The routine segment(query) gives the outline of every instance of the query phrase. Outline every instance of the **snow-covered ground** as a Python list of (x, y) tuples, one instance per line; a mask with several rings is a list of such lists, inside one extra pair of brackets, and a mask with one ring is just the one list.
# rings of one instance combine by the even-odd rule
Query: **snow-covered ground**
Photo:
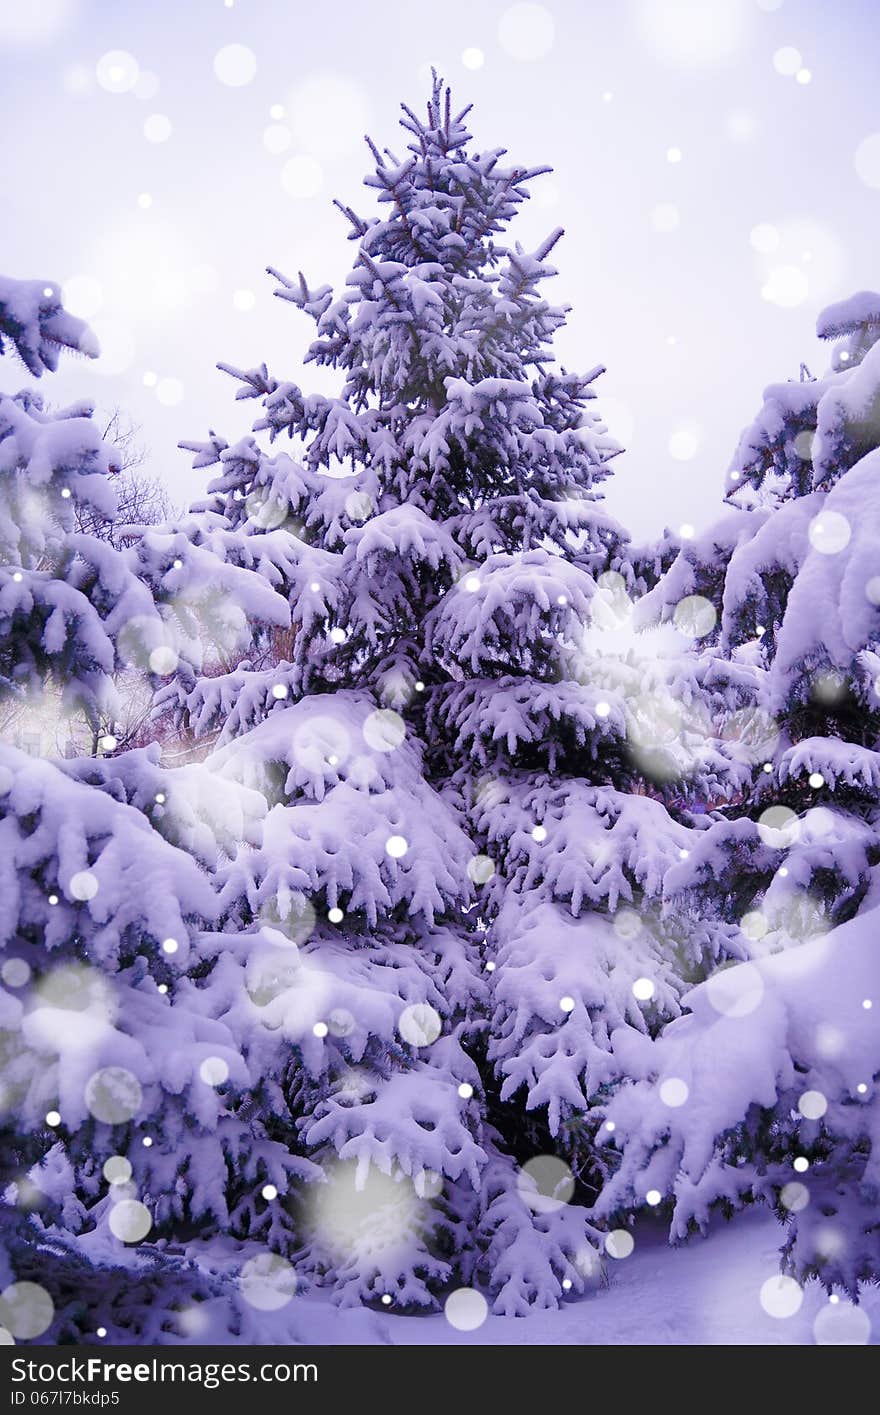
[[(799, 1311), (787, 1318), (774, 1318), (763, 1309), (760, 1298), (762, 1285), (777, 1274), (782, 1228), (769, 1214), (740, 1214), (733, 1223), (718, 1223), (706, 1239), (696, 1238), (678, 1249), (669, 1248), (662, 1224), (648, 1220), (637, 1228), (634, 1254), (621, 1262), (610, 1262), (609, 1285), (560, 1309), (520, 1319), (489, 1316), (479, 1330), (463, 1333), (452, 1328), (441, 1313), (423, 1317), (390, 1315), (362, 1308), (337, 1310), (320, 1293), (298, 1296), (282, 1311), (260, 1314), (260, 1335), (248, 1332), (248, 1338), (265, 1344), (372, 1345), (472, 1344), (477, 1345), (729, 1345), (815, 1344), (814, 1321), (829, 1301), (817, 1283), (808, 1284)], [(866, 1289), (861, 1304), (871, 1323), (871, 1345), (880, 1338), (880, 1289)], [(835, 1310), (852, 1336), (852, 1326), (841, 1301)]]

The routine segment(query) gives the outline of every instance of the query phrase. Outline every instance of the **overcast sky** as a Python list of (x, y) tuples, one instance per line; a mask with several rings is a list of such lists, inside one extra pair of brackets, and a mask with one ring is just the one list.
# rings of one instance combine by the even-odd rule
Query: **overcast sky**
[[(346, 222), (330, 203), (336, 195), (371, 213), (362, 132), (399, 148), (398, 103), (424, 104), (432, 63), (453, 83), (455, 101), (475, 103), (470, 125), (481, 148), (504, 145), (515, 162), (553, 164), (513, 231), (528, 248), (556, 225), (565, 226), (552, 298), (574, 306), (559, 352), (568, 367), (608, 366), (599, 386), (609, 428), (627, 447), (607, 492), (612, 509), (640, 540), (685, 522), (700, 528), (718, 512), (723, 471), (766, 383), (824, 366), (813, 328), (819, 308), (860, 288), (880, 288), (880, 3), (869, 0), (562, 0), (544, 5), (448, 0), (441, 6), (401, 0), (143, 0), (0, 0), (0, 83), (4, 100), (1, 270), (10, 275), (62, 281), (71, 307), (91, 319), (105, 351), (98, 365), (69, 360), (50, 390), (53, 400), (92, 397), (104, 410), (120, 404), (141, 426), (152, 466), (182, 502), (205, 486), (175, 443), (216, 429), (231, 439), (245, 431), (254, 405), (233, 405), (234, 384), (213, 365), (268, 363), (272, 373), (327, 391), (333, 382), (300, 366), (311, 323), (272, 295), (265, 265), (339, 286), (351, 257)], [(21, 383), (20, 372), (0, 365), (0, 387)]]

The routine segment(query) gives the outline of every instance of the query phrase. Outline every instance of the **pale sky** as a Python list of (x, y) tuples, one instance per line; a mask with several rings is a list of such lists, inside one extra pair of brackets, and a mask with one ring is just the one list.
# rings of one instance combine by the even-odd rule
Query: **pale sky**
[[(351, 260), (347, 221), (330, 205), (334, 195), (370, 214), (374, 198), (359, 184), (369, 165), (361, 133), (399, 150), (398, 103), (423, 106), (433, 63), (452, 84), (456, 103), (474, 102), (470, 123), (479, 147), (506, 146), (513, 162), (555, 166), (512, 231), (528, 249), (558, 224), (567, 230), (553, 257), (560, 273), (547, 295), (574, 306), (558, 352), (569, 368), (608, 367), (597, 388), (610, 429), (627, 447), (607, 488), (610, 507), (639, 540), (687, 522), (699, 529), (718, 513), (723, 473), (766, 384), (824, 367), (813, 326), (819, 308), (860, 288), (880, 288), (880, 2), (861, 0), (558, 0), (541, 5), (463, 0), (423, 3), (274, 0), (0, 0), (0, 83), (4, 99), (2, 273), (62, 282), (72, 309), (89, 317), (105, 349), (98, 365), (71, 359), (44, 389), (55, 402), (90, 397), (106, 410), (120, 404), (141, 427), (151, 466), (179, 502), (200, 495), (206, 482), (175, 444), (217, 430), (231, 440), (246, 431), (256, 406), (233, 403), (234, 383), (213, 367), (219, 359), (243, 367), (266, 361), (274, 374), (328, 392), (334, 381), (300, 365), (312, 325), (273, 296), (265, 265), (339, 287)], [(4, 360), (0, 388), (27, 381)]]

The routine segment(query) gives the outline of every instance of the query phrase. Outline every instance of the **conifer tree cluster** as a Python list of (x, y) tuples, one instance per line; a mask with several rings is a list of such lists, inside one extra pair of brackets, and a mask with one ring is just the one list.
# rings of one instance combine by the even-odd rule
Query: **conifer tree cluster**
[[(544, 169), (511, 166), (503, 149), (480, 149), (437, 78), (424, 117), (404, 107), (402, 155), (370, 144), (372, 215), (341, 204), (354, 254), (342, 293), (270, 270), (278, 296), (316, 326), (305, 360), (336, 375), (336, 394), (311, 393), (267, 369), (223, 366), (258, 409), (250, 436), (185, 443), (209, 478), (205, 497), (175, 524), (121, 527), (111, 541), (79, 528), (114, 516), (114, 456), (85, 404), (57, 412), (32, 391), (0, 397), (0, 702), (85, 725), (92, 752), (48, 761), (0, 741), (0, 1119), (5, 1139), (0, 1228), (0, 1322), (16, 1339), (83, 1340), (100, 1324), (110, 1340), (261, 1339), (261, 1317), (313, 1288), (400, 1313), (436, 1308), (459, 1287), (485, 1292), (494, 1313), (516, 1317), (592, 1290), (608, 1259), (627, 1254), (640, 1208), (668, 1211), (673, 1238), (745, 1203), (769, 1202), (785, 1222), (784, 1266), (851, 1292), (878, 1275), (874, 1076), (880, 1066), (880, 996), (873, 942), (878, 869), (880, 297), (862, 293), (823, 313), (819, 334), (837, 342), (828, 374), (772, 386), (733, 458), (724, 513), (704, 535), (634, 550), (602, 499), (618, 448), (597, 410), (598, 365), (580, 375), (556, 366), (552, 345), (569, 312), (546, 297), (559, 230), (529, 253), (507, 233)], [(56, 286), (0, 280), (0, 346), (39, 378), (66, 348), (96, 356), (92, 334), (63, 310)], [(118, 680), (134, 673), (155, 697), (155, 721), (180, 733), (188, 751), (118, 748)]]

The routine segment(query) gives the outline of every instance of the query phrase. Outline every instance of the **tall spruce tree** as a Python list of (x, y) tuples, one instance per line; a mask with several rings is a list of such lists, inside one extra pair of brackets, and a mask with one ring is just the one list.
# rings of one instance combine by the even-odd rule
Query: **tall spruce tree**
[[(626, 536), (602, 506), (600, 487), (616, 449), (593, 407), (598, 366), (584, 376), (554, 369), (550, 346), (566, 315), (542, 296), (559, 230), (529, 254), (503, 236), (541, 170), (505, 166), (503, 150), (479, 151), (438, 79), (423, 119), (404, 107), (405, 156), (371, 146), (380, 214), (364, 219), (343, 205), (357, 253), (342, 296), (275, 273), (279, 296), (307, 314), (318, 328), (306, 360), (341, 371), (339, 395), (310, 394), (260, 368), (236, 371), (240, 397), (260, 400), (254, 438), (189, 444), (197, 467), (220, 465), (199, 515), (216, 518), (291, 608), (286, 657), (209, 678), (182, 673), (162, 697), (195, 732), (219, 734), (211, 769), (261, 791), (269, 803), (261, 844), (226, 870), (216, 967), (202, 985), (206, 1006), (235, 1018), (248, 1068), (263, 1077), (264, 1122), (321, 1167), (323, 1182), (280, 1198), (253, 1231), (351, 1300), (380, 1300), (399, 1309), (433, 1304), (448, 1285), (488, 1285), (502, 1314), (553, 1305), (595, 1277), (598, 1239), (582, 1207), (606, 1169), (606, 1142), (594, 1109), (618, 1074), (609, 1038), (616, 1027), (647, 1034), (678, 1012), (681, 989), (711, 964), (732, 930), (683, 925), (663, 910), (663, 875), (691, 846), (691, 798), (722, 789), (725, 760), (711, 734), (712, 683), (688, 657), (704, 602), (691, 595), (673, 630), (641, 637), (632, 630)], [(296, 459), (276, 445), (291, 438)]]

